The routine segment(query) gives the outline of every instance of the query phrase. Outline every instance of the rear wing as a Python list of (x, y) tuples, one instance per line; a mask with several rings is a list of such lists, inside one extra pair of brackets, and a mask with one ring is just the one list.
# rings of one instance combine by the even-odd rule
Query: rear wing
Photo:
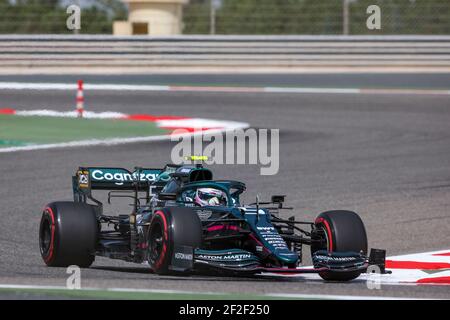
[(72, 183), (75, 201), (85, 201), (86, 197), (92, 199), (91, 190), (104, 190), (143, 191), (150, 193), (157, 192), (168, 182), (157, 178), (163, 173), (173, 173), (179, 166), (167, 165), (163, 168), (135, 168), (134, 172), (124, 168), (114, 167), (80, 167), (72, 178)]
[(151, 183), (156, 181), (158, 176), (164, 171), (164, 169), (144, 168), (139, 168), (132, 172), (124, 168), (89, 167), (87, 168), (80, 168), (78, 169), (74, 178), (76, 178), (77, 184), (80, 189), (103, 190), (134, 190), (136, 187), (137, 182), (140, 188), (144, 188)]

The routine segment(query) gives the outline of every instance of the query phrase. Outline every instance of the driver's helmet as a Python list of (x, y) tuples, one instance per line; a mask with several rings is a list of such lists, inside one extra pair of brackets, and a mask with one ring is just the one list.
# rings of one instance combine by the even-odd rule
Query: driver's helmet
[(200, 188), (196, 190), (196, 191), (194, 199), (194, 203), (195, 203), (200, 206), (213, 206), (226, 205), (226, 196), (225, 192), (222, 191), (214, 188)]

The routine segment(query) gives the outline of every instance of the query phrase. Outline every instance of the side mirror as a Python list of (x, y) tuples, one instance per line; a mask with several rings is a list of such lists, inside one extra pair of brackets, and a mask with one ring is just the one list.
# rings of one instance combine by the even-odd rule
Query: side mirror
[(271, 200), (272, 203), (283, 203), (285, 201), (285, 197), (287, 196), (283, 195), (272, 195)]

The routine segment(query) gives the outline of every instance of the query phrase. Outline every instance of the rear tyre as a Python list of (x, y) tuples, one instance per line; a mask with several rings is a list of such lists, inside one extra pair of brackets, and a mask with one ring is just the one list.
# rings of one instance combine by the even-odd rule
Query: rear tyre
[[(368, 245), (366, 231), (363, 223), (359, 215), (351, 211), (336, 210), (321, 213), (315, 220), (315, 225), (319, 232), (315, 239), (324, 239), (326, 244), (322, 246), (311, 246), (311, 253), (321, 250), (325, 250), (329, 252), (349, 252), (349, 251), (361, 253), (367, 256), (367, 251)], [(349, 281), (358, 277), (362, 271), (339, 272), (327, 271), (318, 274), (325, 280), (336, 281)]]
[(40, 252), (43, 259), (47, 266), (54, 267), (66, 267), (72, 265), (76, 265), (80, 267), (89, 267), (95, 259), (95, 249), (98, 237), (98, 226), (95, 212), (92, 206), (84, 203), (72, 202), (53, 202), (46, 206), (43, 212), (40, 224), (39, 237)]
[(189, 208), (175, 207), (161, 209), (155, 212), (150, 222), (147, 235), (148, 247), (148, 261), (151, 268), (156, 274), (172, 274), (177, 272), (170, 270), (170, 266), (175, 246), (188, 246), (194, 248), (200, 247), (202, 235), (202, 227), (201, 222), (197, 214)]

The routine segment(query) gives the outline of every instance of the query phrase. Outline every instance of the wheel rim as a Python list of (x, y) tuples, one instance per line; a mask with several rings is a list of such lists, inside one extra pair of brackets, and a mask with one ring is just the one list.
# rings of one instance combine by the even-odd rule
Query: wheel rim
[(161, 254), (163, 247), (163, 229), (161, 223), (157, 222), (152, 228), (150, 231), (149, 246), (149, 259), (152, 264), (153, 264), (158, 260), (161, 255)]
[(44, 219), (40, 232), (40, 246), (41, 254), (45, 256), (48, 255), (51, 245), (51, 240), (52, 242), (51, 235), (51, 225), (48, 219)]
[(321, 228), (325, 238), (326, 242), (326, 248), (325, 248), (327, 252), (330, 252), (330, 244), (327, 231), (325, 227), (322, 226)]
[(320, 224), (319, 226), (319, 224), (317, 225), (316, 226), (317, 230), (315, 234), (316, 234), (316, 236), (315, 240), (321, 241), (321, 245), (317, 244), (311, 246), (311, 254), (320, 250), (323, 250), (329, 252), (330, 246), (328, 235), (324, 226)]

